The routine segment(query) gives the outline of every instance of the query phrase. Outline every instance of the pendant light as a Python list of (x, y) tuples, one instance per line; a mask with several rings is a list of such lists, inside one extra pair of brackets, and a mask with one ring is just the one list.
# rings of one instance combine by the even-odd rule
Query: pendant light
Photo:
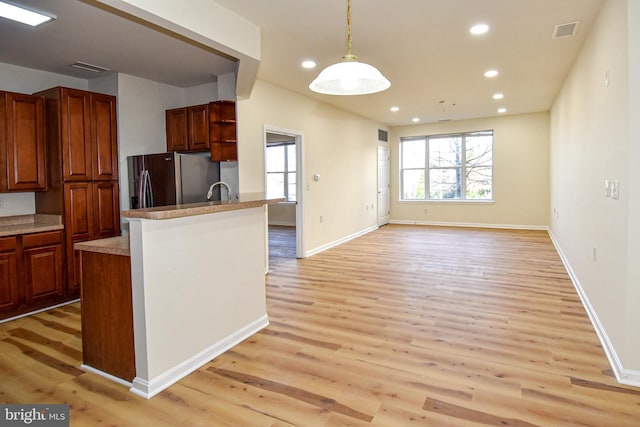
[(351, 0), (347, 0), (347, 45), (348, 51), (342, 58), (341, 62), (329, 66), (323, 70), (318, 76), (309, 86), (312, 91), (323, 94), (336, 95), (364, 95), (379, 92), (389, 88), (391, 84), (376, 68), (368, 64), (358, 61), (358, 57), (352, 53), (351, 20)]

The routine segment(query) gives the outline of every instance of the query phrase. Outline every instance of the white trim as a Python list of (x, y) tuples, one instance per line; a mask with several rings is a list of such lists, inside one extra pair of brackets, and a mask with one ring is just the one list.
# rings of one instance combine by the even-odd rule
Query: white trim
[(149, 399), (223, 353), (269, 325), (267, 313), (260, 318), (210, 346), (206, 349), (184, 361), (160, 375), (148, 381), (138, 377), (134, 378), (130, 391), (138, 396)]
[(342, 238), (326, 244), (311, 250), (306, 253), (306, 257), (312, 256), (329, 249), (351, 240), (373, 231), (377, 230), (380, 227), (377, 225), (370, 227), (361, 231)]
[(625, 369), (622, 364), (613, 345), (610, 340), (592, 305), (577, 276), (569, 263), (552, 231), (550, 229), (548, 233), (567, 271), (572, 282), (593, 326), (608, 359), (616, 378), (619, 383), (633, 386), (640, 387), (640, 371)]
[(80, 367), (83, 370), (96, 374), (126, 387), (131, 387), (132, 383), (123, 379), (107, 373), (105, 372), (84, 364), (81, 364)]
[(57, 308), (74, 303), (80, 301), (80, 299), (75, 299), (70, 301), (69, 301), (44, 308), (25, 313), (19, 315), (4, 319), (0, 320), (0, 324), (21, 318)]
[(391, 220), (390, 223), (393, 224), (416, 225), (441, 226), (450, 227), (486, 228), (532, 230), (548, 231), (549, 227), (545, 225), (531, 225), (509, 224), (497, 224), (475, 223), (448, 222), (430, 221), (397, 220)]

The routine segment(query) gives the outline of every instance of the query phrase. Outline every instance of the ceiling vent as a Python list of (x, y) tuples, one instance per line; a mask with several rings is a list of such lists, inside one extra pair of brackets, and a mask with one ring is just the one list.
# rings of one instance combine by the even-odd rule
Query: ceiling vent
[(579, 21), (569, 23), (556, 25), (554, 28), (552, 36), (553, 39), (568, 37), (575, 35), (579, 24)]
[(110, 69), (96, 65), (83, 62), (79, 61), (76, 62), (70, 65), (72, 67), (96, 73), (107, 72), (105, 71), (110, 71)]

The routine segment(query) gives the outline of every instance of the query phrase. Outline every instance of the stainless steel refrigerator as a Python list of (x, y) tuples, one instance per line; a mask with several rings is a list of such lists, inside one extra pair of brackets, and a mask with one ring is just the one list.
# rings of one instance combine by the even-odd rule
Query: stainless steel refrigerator
[[(211, 185), (220, 180), (220, 163), (210, 161), (210, 153), (193, 153), (185, 154), (169, 152), (165, 153), (132, 156), (128, 157), (130, 209), (202, 202), (207, 201), (206, 196), (208, 190)], [(220, 187), (216, 185), (212, 200), (220, 200)]]

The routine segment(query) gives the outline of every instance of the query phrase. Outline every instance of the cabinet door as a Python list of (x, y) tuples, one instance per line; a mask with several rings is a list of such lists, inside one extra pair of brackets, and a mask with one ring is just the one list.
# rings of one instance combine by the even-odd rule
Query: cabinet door
[(203, 105), (191, 106), (187, 108), (188, 120), (188, 149), (192, 151), (205, 151), (209, 149), (209, 117), (208, 104)]
[(91, 129), (92, 151), (93, 156), (92, 163), (93, 168), (92, 175), (93, 180), (104, 180), (109, 181), (118, 179), (117, 133), (116, 100), (114, 96), (93, 93), (91, 96)]
[(20, 302), (19, 295), (17, 255), (17, 241), (15, 237), (10, 237), (6, 238), (0, 238), (0, 313), (11, 311), (18, 307)]
[(120, 220), (119, 197), (119, 187), (117, 182), (102, 182), (93, 184), (93, 195), (94, 239), (112, 237), (120, 235)]
[(65, 88), (61, 89), (60, 109), (63, 168), (63, 181), (74, 181), (91, 180), (92, 174), (91, 120), (91, 112), (90, 93), (79, 90)]
[(168, 152), (177, 151), (188, 151), (188, 127), (187, 108), (177, 108), (179, 109), (166, 110), (166, 128), (167, 150)]
[(63, 259), (62, 232), (49, 232), (23, 236), (23, 256), (26, 304), (31, 304), (58, 298), (64, 295), (63, 277), (62, 273)]
[(93, 239), (94, 233), (93, 200), (93, 190), (92, 183), (84, 182), (80, 183), (72, 183), (64, 184), (65, 220), (66, 241), (67, 293), (70, 297), (79, 295), (79, 285), (80, 277), (78, 257), (73, 248), (74, 242), (84, 241)]
[(44, 126), (44, 101), (42, 97), (13, 93), (6, 93), (6, 133), (7, 191), (33, 191), (44, 190), (46, 186)]

